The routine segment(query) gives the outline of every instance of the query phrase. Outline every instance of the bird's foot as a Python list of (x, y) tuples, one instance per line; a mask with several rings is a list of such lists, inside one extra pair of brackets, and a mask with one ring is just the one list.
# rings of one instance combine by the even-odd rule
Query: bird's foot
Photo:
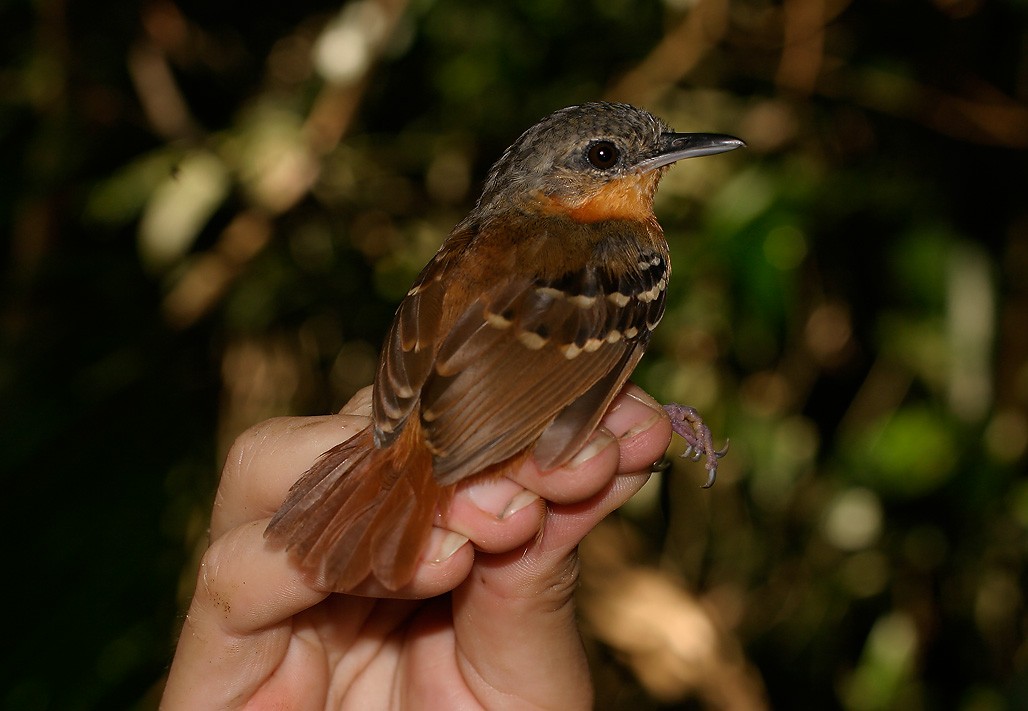
[(728, 442), (720, 449), (715, 449), (712, 440), (711, 431), (694, 408), (676, 404), (669, 404), (663, 406), (670, 418), (673, 431), (680, 435), (686, 441), (687, 447), (682, 456), (688, 458), (692, 461), (698, 461), (705, 456), (706, 462), (705, 467), (708, 472), (708, 479), (702, 488), (709, 488), (714, 485), (717, 473), (718, 461), (728, 452)]

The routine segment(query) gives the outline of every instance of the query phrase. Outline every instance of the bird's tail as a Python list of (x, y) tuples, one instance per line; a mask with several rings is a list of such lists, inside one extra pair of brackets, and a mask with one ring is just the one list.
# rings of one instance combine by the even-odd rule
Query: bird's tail
[(285, 502), (273, 517), (264, 535), (270, 542), (289, 549), (302, 570), (319, 586), (339, 592), (351, 590), (371, 575), (391, 591), (410, 583), (427, 543), (437, 508), (446, 509), (455, 487), (438, 485), (433, 476), (431, 455), (421, 442), (416, 423), (410, 423), (399, 439), (387, 449), (375, 448), (370, 426), (323, 454), (290, 490)]

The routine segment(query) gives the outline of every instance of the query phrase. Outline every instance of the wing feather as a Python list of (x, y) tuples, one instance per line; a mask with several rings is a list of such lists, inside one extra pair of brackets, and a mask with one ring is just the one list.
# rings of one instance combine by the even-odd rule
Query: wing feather
[[(435, 456), (435, 474), (440, 484), (452, 483), (488, 465), (501, 461), (532, 443), (566, 410), (559, 433), (548, 436), (546, 465), (558, 466), (566, 449), (573, 449), (564, 459), (573, 455), (603, 414), (602, 408), (616, 393), (638, 359), (625, 356), (643, 345), (639, 337), (628, 338), (612, 333), (636, 306), (607, 300), (594, 268), (583, 273), (562, 277), (561, 284), (580, 285), (591, 294), (571, 293), (538, 279), (505, 285), (492, 299), (479, 301), (459, 320), (439, 349), (435, 368), (422, 391), (422, 416), (426, 438)], [(592, 404), (584, 403), (571, 411), (567, 408), (595, 387)]]
[[(641, 357), (651, 329), (662, 313), (667, 272), (666, 251), (640, 251), (638, 236), (613, 229), (604, 241), (586, 245), (593, 251), (565, 262), (577, 268), (545, 275), (525, 273), (518, 246), (527, 243), (526, 250), (539, 249), (532, 239), (507, 239), (508, 251), (497, 250), (494, 265), (456, 264), (473, 235), (451, 237), (422, 274), (398, 310), (381, 362), (374, 403), (376, 444), (388, 446), (416, 412), (424, 439), (432, 454), (435, 480), (445, 486), (507, 459), (537, 441), (536, 458), (545, 469), (561, 465), (582, 446)], [(480, 290), (478, 297), (458, 311), (447, 299), (445, 275), (469, 279), (468, 288)], [(645, 229), (636, 223), (619, 229)]]
[(458, 258), (468, 239), (458, 235), (456, 239), (448, 240), (424, 269), (397, 310), (381, 356), (373, 396), (375, 446), (385, 447), (394, 441), (417, 405), (422, 387), (433, 368), (440, 333), (445, 321), (446, 285), (443, 279), (449, 265)]

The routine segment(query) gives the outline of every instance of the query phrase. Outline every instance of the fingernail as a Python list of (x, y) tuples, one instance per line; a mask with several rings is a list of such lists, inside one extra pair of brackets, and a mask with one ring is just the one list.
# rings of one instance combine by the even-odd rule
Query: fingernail
[(594, 433), (592, 437), (587, 443), (568, 463), (568, 468), (574, 469), (595, 457), (605, 449), (615, 443), (614, 436), (603, 428), (598, 428)]
[(663, 411), (663, 406), (646, 392), (637, 386), (633, 385), (624, 390), (624, 394), (642, 404), (656, 411)]
[(501, 520), (509, 517), (524, 508), (532, 504), (540, 499), (538, 495), (531, 491), (526, 489), (521, 492), (512, 498), (500, 516)]
[(446, 561), (451, 557), (469, 540), (467, 537), (452, 531), (447, 531), (438, 544), (436, 548), (436, 554), (432, 557), (432, 562), (439, 563)]
[(466, 493), (471, 502), (479, 509), (496, 517), (501, 520), (515, 513), (539, 498), (536, 494), (525, 489), (512, 480), (505, 478), (491, 479), (473, 483), (467, 487)]
[(661, 405), (640, 388), (633, 385), (625, 389), (616, 401), (616, 405), (609, 410), (602, 421), (602, 425), (609, 430), (612, 434), (620, 439), (629, 439), (650, 428), (666, 415)]
[(639, 422), (628, 429), (625, 433), (621, 435), (619, 439), (624, 440), (628, 440), (654, 426), (662, 417), (662, 415), (658, 413), (654, 413), (651, 417)]

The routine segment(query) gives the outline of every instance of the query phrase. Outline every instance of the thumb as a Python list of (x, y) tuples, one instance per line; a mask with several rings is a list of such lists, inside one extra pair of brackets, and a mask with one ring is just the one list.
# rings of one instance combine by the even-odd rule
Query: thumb
[(546, 472), (545, 477), (603, 480), (607, 483), (586, 499), (575, 502), (549, 503), (539, 535), (526, 545), (509, 552), (491, 555), (478, 552), (470, 576), (453, 593), (452, 600), (458, 662), (469, 686), (486, 708), (592, 708), (593, 692), (587, 663), (577, 628), (573, 598), (579, 571), (577, 545), (603, 518), (634, 495), (648, 479), (651, 471), (625, 471), (643, 461), (651, 463), (663, 454), (669, 435), (666, 419), (652, 419), (652, 408), (645, 403), (626, 401), (627, 418), (640, 424), (642, 430), (619, 438), (619, 447), (607, 448), (573, 470)]

